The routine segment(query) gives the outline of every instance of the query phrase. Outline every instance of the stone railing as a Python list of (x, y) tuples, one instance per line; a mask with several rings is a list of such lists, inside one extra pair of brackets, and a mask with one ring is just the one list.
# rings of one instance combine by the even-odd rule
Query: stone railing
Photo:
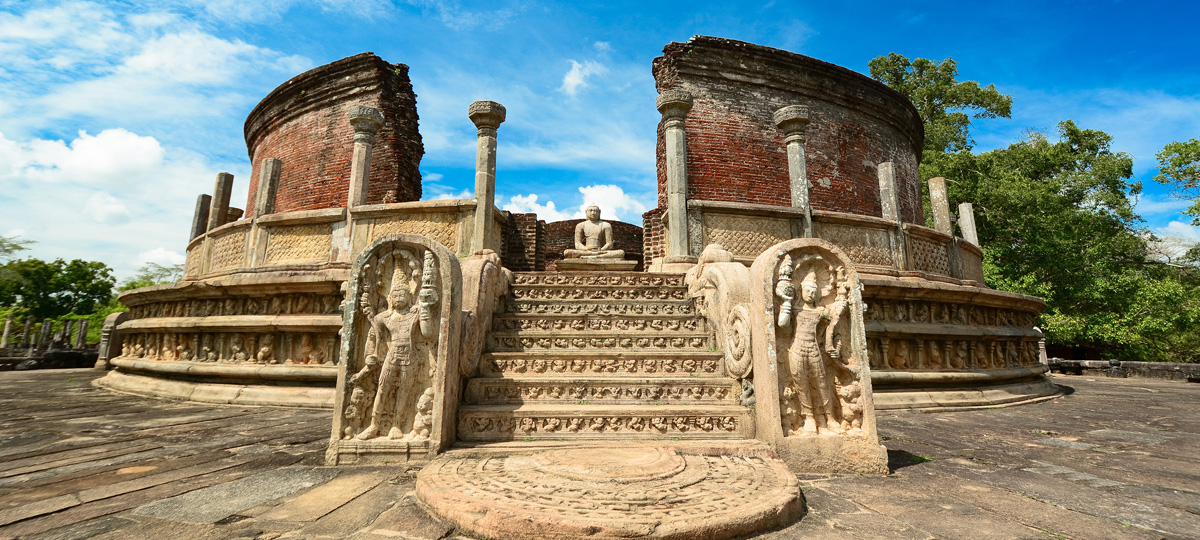
[[(270, 214), (250, 220), (242, 220), (227, 224), (194, 238), (188, 245), (184, 281), (276, 271), (313, 271), (348, 268), (351, 259), (375, 239), (394, 233), (418, 234), (435, 240), (454, 252), (463, 255), (469, 253), (476, 204), (474, 199), (426, 201), (357, 206), (349, 209), (350, 220), (346, 219), (347, 210), (343, 208)], [(498, 210), (492, 214), (496, 224), (487, 240), (487, 245), (496, 251), (500, 249), (500, 230), (505, 218)]]
[[(814, 237), (833, 243), (846, 253), (860, 273), (898, 277), (915, 277), (958, 284), (983, 286), (982, 251), (974, 244), (927, 227), (870, 216), (828, 211), (812, 210)], [(699, 247), (718, 244), (733, 254), (738, 263), (748, 264), (769, 247), (783, 241), (803, 236), (804, 214), (802, 208), (713, 201), (689, 200), (687, 204), (689, 244), (697, 256)]]

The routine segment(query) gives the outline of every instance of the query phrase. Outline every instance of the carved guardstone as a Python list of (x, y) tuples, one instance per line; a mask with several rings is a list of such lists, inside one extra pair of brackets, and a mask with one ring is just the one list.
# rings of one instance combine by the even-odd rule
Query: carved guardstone
[(342, 358), (335, 398), (335, 418), (326, 460), (329, 465), (425, 462), (444, 450), (453, 440), (455, 411), (459, 394), (459, 346), (461, 331), (461, 272), (457, 258), (442, 245), (421, 235), (397, 234), (380, 238), (364, 251), (353, 266), (343, 311)]
[(878, 442), (867, 353), (861, 286), (849, 259), (834, 245), (818, 239), (795, 239), (779, 243), (762, 253), (751, 266), (754, 368), (758, 436), (770, 442), (792, 470), (804, 472), (887, 473), (887, 450)]

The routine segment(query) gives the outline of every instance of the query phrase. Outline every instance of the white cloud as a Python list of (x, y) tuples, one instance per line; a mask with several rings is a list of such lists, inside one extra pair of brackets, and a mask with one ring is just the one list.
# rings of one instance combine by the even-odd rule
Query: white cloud
[(9, 140), (0, 132), (0, 154), (6, 165), (0, 165), (0, 179), (22, 179), (48, 183), (74, 182), (83, 184), (123, 186), (132, 174), (162, 165), (163, 150), (158, 141), (151, 137), (140, 136), (120, 128), (104, 130), (94, 137), (81, 130), (77, 138), (70, 142), (35, 139), (23, 144)]
[(83, 211), (87, 216), (98, 223), (110, 225), (119, 225), (129, 222), (132, 216), (130, 211), (122, 201), (108, 193), (101, 192), (93, 194), (84, 205)]
[(169, 250), (160, 246), (150, 250), (140, 252), (136, 257), (140, 264), (153, 263), (166, 266), (181, 264), (186, 261), (186, 255), (175, 251)]
[(593, 43), (593, 47), (596, 51), (604, 53), (613, 51), (613, 49), (610, 43), (605, 41), (597, 41)]
[(1187, 208), (1191, 205), (1192, 201), (1168, 198), (1162, 198), (1149, 194), (1142, 194), (1139, 198), (1135, 206), (1135, 210), (1142, 216), (1149, 216), (1163, 214), (1175, 214)]
[(587, 87), (587, 79), (592, 76), (606, 74), (608, 70), (605, 66), (596, 62), (591, 60), (587, 60), (581, 63), (574, 60), (570, 60), (572, 67), (564, 76), (559, 90), (572, 97), (576, 96), (579, 89)]
[(465, 189), (459, 193), (440, 193), (433, 196), (430, 200), (447, 200), (470, 199), (474, 198), (472, 191), (468, 189)]
[(445, 175), (438, 173), (434, 173), (422, 172), (422, 182), (437, 182), (443, 179)]
[(586, 206), (593, 203), (600, 207), (602, 219), (609, 219), (619, 221), (640, 220), (641, 214), (647, 211), (646, 205), (630, 196), (619, 186), (609, 184), (607, 185), (592, 185), (578, 188), (583, 197), (580, 216)]
[(510, 197), (508, 203), (503, 206), (503, 210), (509, 211), (515, 213), (536, 213), (539, 219), (548, 222), (553, 222), (576, 218), (583, 217), (582, 213), (577, 213), (575, 216), (557, 211), (554, 201), (547, 201), (544, 205), (537, 202), (540, 197), (536, 194), (530, 194), (528, 195), (515, 195)]
[(1163, 237), (1175, 237), (1183, 239), (1193, 243), (1200, 242), (1200, 227), (1196, 227), (1186, 222), (1176, 220), (1169, 223), (1165, 226), (1154, 229), (1154, 233), (1158, 236)]

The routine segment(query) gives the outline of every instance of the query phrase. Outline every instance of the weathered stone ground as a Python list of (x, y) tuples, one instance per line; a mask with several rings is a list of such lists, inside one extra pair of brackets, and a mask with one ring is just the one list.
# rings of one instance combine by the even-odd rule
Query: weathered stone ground
[[(321, 466), (330, 428), (329, 411), (208, 406), (124, 396), (89, 386), (101, 373), (86, 369), (0, 373), (0, 538), (81, 539), (359, 538), (453, 538), (457, 531), (426, 516), (412, 499), (415, 472), (397, 468), (328, 468)], [(1054, 379), (1073, 392), (1052, 401), (1015, 407), (933, 414), (881, 412), (878, 425), (890, 452), (893, 475), (801, 477), (809, 514), (788, 528), (760, 535), (763, 539), (822, 538), (1200, 538), (1200, 385), (1166, 381), (1059, 376)]]

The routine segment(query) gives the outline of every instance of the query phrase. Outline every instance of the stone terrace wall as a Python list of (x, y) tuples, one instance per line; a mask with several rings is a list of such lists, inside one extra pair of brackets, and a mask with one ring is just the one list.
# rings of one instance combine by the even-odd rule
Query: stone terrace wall
[[(924, 131), (917, 112), (908, 100), (885, 86), (856, 72), (805, 56), (763, 46), (719, 38), (697, 36), (685, 43), (669, 43), (652, 67), (658, 90), (679, 89), (692, 93), (695, 103), (686, 120), (687, 140), (688, 198), (693, 199), (791, 206), (784, 135), (773, 122), (772, 113), (786, 105), (807, 105), (811, 113), (806, 142), (808, 175), (813, 186), (810, 198), (815, 209), (879, 216), (881, 212), (876, 165), (889, 161), (895, 163), (897, 184), (901, 194), (901, 217), (906, 222), (924, 224), (918, 166)], [(659, 207), (666, 207), (663, 131), (660, 123), (658, 135)]]
[[(666, 252), (666, 242), (665, 229), (662, 222), (663, 209), (657, 208), (649, 211), (643, 214), (643, 235), (644, 265), (648, 266), (654, 258), (665, 256)], [(663, 154), (660, 152), (660, 159)]]
[(506, 268), (515, 271), (535, 271), (544, 269), (544, 251), (538, 248), (545, 243), (545, 222), (537, 219), (536, 213), (506, 213), (508, 218), (503, 229), (503, 240), (501, 257)]
[[(388, 63), (372, 53), (362, 53), (310, 70), (282, 84), (261, 101), (246, 119), (245, 136), (253, 168), (249, 183), (247, 217), (252, 217), (262, 159), (281, 158), (282, 164), (274, 211), (279, 212), (342, 207), (346, 205), (353, 145), (353, 129), (347, 118), (350, 106), (360, 104), (378, 108), (386, 118), (373, 150), (367, 203), (417, 201), (421, 196), (421, 177), (418, 169), (423, 147), (417, 124), (416, 99), (408, 75), (408, 65)], [(395, 201), (384, 201), (388, 191), (395, 191)]]
[[(563, 258), (564, 250), (574, 248), (574, 235), (575, 227), (584, 219), (573, 219), (545, 224), (545, 239), (543, 243), (544, 260), (546, 265)], [(614, 249), (620, 249), (625, 251), (625, 259), (642, 261), (643, 255), (643, 228), (628, 223), (616, 221), (608, 221), (612, 226), (614, 237)], [(639, 264), (634, 271), (640, 271), (643, 265)]]

